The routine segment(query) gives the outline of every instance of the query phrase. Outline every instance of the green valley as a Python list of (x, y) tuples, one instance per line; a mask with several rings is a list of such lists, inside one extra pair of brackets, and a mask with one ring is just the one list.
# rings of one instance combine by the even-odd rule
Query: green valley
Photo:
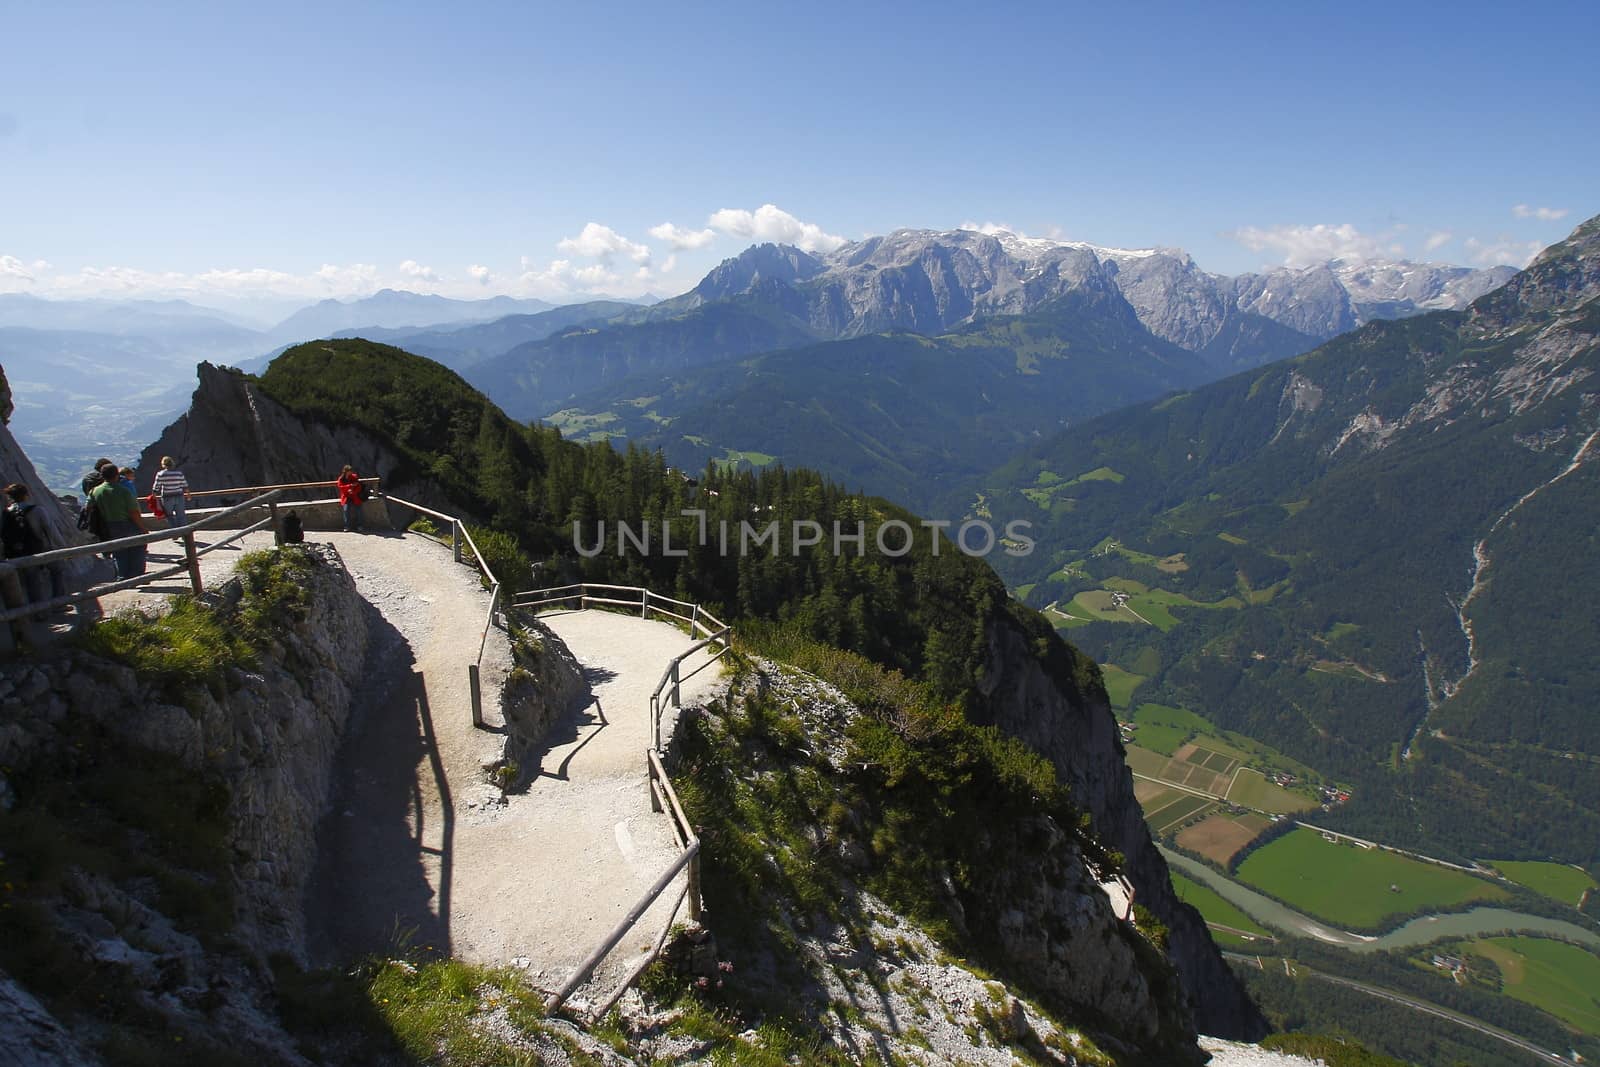
[[(1600, 443), (1588, 377), (1600, 369), (1600, 221), (1595, 219), (1546, 252), (1528, 271), (1469, 310), (1369, 325), (1305, 355), (1074, 427), (1001, 467), (978, 487), (992, 514), (1030, 514), (1038, 547), (1030, 558), (996, 560), (1004, 576), (1100, 662), (1113, 665), (1127, 701), (1183, 708), (1351, 787), (1352, 800), (1321, 817), (1336, 829), (1461, 861), (1482, 857), (1600, 863), (1600, 764), (1590, 695), (1600, 690), (1600, 672), (1584, 643), (1600, 626), (1600, 609), (1585, 591), (1600, 586)], [(1563, 353), (1558, 364), (1539, 361), (1552, 345)], [(966, 509), (974, 495), (965, 491), (950, 507)]]

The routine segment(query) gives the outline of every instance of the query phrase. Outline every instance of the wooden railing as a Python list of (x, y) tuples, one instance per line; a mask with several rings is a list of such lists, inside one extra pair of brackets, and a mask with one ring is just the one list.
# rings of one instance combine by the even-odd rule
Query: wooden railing
[(494, 625), (501, 595), (501, 584), (492, 571), (472, 537), (465, 523), (457, 517), (393, 496), (388, 496), (387, 501), (450, 524), (453, 555), (456, 563), (463, 563), (463, 544), (469, 549), (472, 557), (488, 584), (491, 596), (480, 638), (480, 645), (475, 660), (468, 665), (472, 720), (475, 727), (484, 726), (482, 703), (480, 671), (488, 634)]
[[(639, 610), (641, 617), (648, 619), (652, 611), (687, 624), (691, 636), (706, 635), (670, 661), (649, 700), (653, 744), (646, 751), (646, 778), (653, 812), (666, 812), (680, 853), (667, 870), (641, 895), (620, 922), (544, 1003), (545, 1014), (556, 1012), (684, 870), (688, 870), (686, 881), (651, 949), (631, 969), (615, 989), (591, 1011), (592, 1018), (601, 1019), (662, 951), (680, 908), (687, 902), (690, 919), (699, 920), (702, 910), (699, 860), (701, 843), (685, 813), (663, 765), (661, 751), (661, 716), (668, 699), (674, 708), (680, 707), (681, 683), (708, 667), (731, 648), (731, 629), (697, 604), (661, 596), (641, 587), (584, 583), (522, 592), (513, 597), (513, 606), (537, 611), (566, 603), (582, 611), (592, 605)], [(715, 645), (720, 647), (702, 664), (685, 675), (681, 665), (692, 655)], [(671, 608), (687, 609), (687, 615)]]
[[(9, 624), (34, 615), (185, 573), (195, 594), (203, 591), (198, 558), (228, 545), (254, 531), (275, 525), (277, 501), (286, 487), (280, 486), (259, 494), (239, 504), (214, 511), (186, 525), (105, 541), (53, 550), (0, 561), (0, 590), (4, 594), (5, 610), (0, 613), (0, 647), (11, 648), (12, 638)], [(144, 546), (167, 540), (182, 541), (184, 560), (177, 565), (109, 583), (100, 583), (82, 590), (46, 600), (24, 603), (19, 572), (90, 556)], [(246, 511), (266, 507), (267, 515), (219, 541), (197, 547), (194, 535), (198, 531), (217, 526)], [(254, 490), (233, 490), (233, 496)]]

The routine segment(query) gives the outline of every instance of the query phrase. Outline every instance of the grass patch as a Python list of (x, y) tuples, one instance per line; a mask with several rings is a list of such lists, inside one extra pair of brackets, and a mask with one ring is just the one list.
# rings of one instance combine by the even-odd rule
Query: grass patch
[(1104, 466), (1083, 473), (1065, 484), (1069, 485), (1093, 482), (1109, 482), (1115, 484), (1120, 484), (1124, 481), (1126, 476), (1110, 467)]
[(1470, 950), (1492, 959), (1500, 967), (1503, 993), (1545, 1011), (1586, 1034), (1600, 1034), (1600, 957), (1568, 943), (1534, 937), (1497, 937), (1474, 942)]
[(1250, 854), (1238, 868), (1237, 878), (1311, 915), (1342, 926), (1367, 930), (1379, 928), (1387, 918), (1430, 910), (1442, 911), (1477, 901), (1501, 900), (1510, 896), (1504, 889), (1471, 875), (1404, 857), (1378, 848), (1369, 849), (1325, 840), (1320, 833), (1301, 827)]
[(1257, 770), (1246, 767), (1238, 770), (1225, 797), (1230, 803), (1271, 814), (1290, 814), (1318, 807), (1317, 802), (1306, 796), (1283, 788), (1268, 780)]
[(1145, 676), (1131, 673), (1113, 664), (1102, 664), (1102, 675), (1109, 700), (1113, 707), (1124, 708), (1129, 706), (1133, 692), (1146, 680)]
[(1581, 869), (1562, 864), (1534, 861), (1490, 861), (1490, 865), (1509, 880), (1559, 902), (1576, 906), (1585, 891), (1596, 886), (1594, 879)]
[(1210, 888), (1175, 871), (1171, 876), (1173, 887), (1180, 900), (1197, 908), (1208, 923), (1216, 923), (1263, 937), (1271, 937), (1270, 932), (1237, 907)]
[(236, 563), (235, 576), (243, 585), (244, 597), (231, 609), (218, 608), (187, 595), (175, 596), (165, 613), (129, 613), (104, 619), (84, 633), (79, 642), (91, 654), (128, 665), (143, 679), (155, 681), (172, 693), (196, 685), (218, 686), (229, 668), (254, 666), (257, 647), (305, 616), (310, 601), (306, 584), (314, 566), (304, 549), (285, 548), (247, 553)]

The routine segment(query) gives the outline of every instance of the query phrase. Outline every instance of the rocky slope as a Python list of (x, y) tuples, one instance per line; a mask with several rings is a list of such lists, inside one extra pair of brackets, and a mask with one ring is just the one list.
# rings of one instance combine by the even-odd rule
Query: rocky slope
[(1197, 911), (1176, 898), (1165, 861), (1156, 849), (1136, 798), (1115, 719), (1101, 691), (1073, 685), (1074, 670), (1065, 657), (1066, 647), (1040, 658), (1036, 648), (1049, 642), (1012, 618), (988, 631), (984, 697), (987, 721), (1009, 736), (1016, 737), (1051, 760), (1060, 779), (1070, 784), (1075, 803), (1091, 814), (1094, 834), (1125, 858), (1125, 873), (1135, 887), (1135, 900), (1155, 914), (1168, 930), (1167, 953), (1182, 979), (1199, 1031), (1221, 1037), (1254, 1040), (1266, 1034), (1266, 1023), (1225, 964)]
[(250, 611), (269, 632), (253, 655), (214, 654), (204, 666), (124, 665), (116, 636), (0, 667), (0, 791), (6, 813), (0, 825), (8, 877), (3, 966), (66, 1022), (76, 1041), (101, 1048), (114, 1063), (154, 1034), (196, 1056), (227, 1044), (259, 1062), (302, 1063), (272, 1008), (271, 960), (305, 960), (303, 893), (316, 853), (316, 827), (330, 792), (334, 756), (365, 658), (366, 618), (351, 581), (331, 549), (307, 546), (279, 571), (262, 571), (272, 588), (249, 590), (237, 579), (211, 593), (209, 608), (233, 626)]

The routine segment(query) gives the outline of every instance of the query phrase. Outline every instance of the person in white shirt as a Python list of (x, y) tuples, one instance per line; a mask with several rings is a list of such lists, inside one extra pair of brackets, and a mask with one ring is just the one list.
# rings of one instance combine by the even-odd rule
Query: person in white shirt
[(185, 476), (176, 466), (172, 456), (163, 456), (160, 461), (161, 470), (155, 476), (152, 487), (153, 494), (159, 497), (170, 528), (186, 524), (186, 505), (188, 486)]

